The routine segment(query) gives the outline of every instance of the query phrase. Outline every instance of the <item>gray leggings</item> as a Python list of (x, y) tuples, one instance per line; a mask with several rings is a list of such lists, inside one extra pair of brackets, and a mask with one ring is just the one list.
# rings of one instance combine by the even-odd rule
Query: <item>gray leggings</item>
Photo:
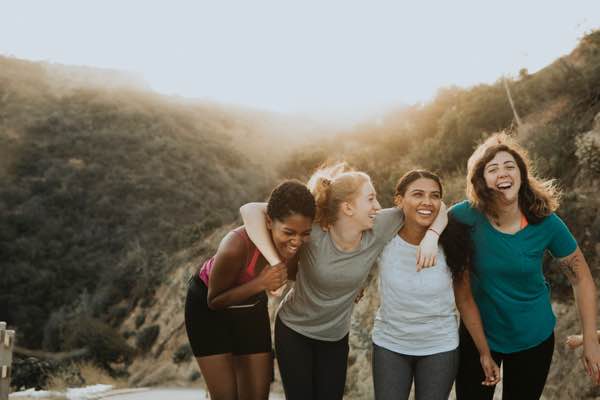
[(459, 358), (458, 349), (425, 356), (414, 356), (397, 353), (373, 344), (373, 356), (372, 361), (375, 400), (403, 400), (408, 399), (414, 378), (416, 400), (447, 400), (457, 373)]

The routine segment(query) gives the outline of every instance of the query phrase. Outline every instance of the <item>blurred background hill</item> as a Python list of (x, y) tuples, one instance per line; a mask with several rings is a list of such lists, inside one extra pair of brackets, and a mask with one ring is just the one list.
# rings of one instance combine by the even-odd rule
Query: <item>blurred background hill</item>
[[(559, 212), (574, 233), (598, 281), (600, 249), (600, 116), (600, 73), (600, 30), (584, 36), (575, 50), (534, 74), (522, 69), (517, 77), (500, 78), (493, 84), (442, 88), (431, 102), (400, 107), (352, 128), (334, 132), (334, 126), (310, 119), (154, 94), (143, 83), (118, 72), (35, 63), (0, 56), (0, 318), (16, 328), (20, 345), (58, 352), (92, 345), (92, 359), (112, 374), (127, 376), (131, 386), (195, 381), (200, 378), (186, 342), (182, 311), (187, 278), (214, 249), (223, 233), (237, 222), (237, 208), (246, 201), (265, 199), (276, 180), (286, 177), (305, 178), (326, 159), (343, 159), (372, 176), (382, 204), (390, 206), (394, 183), (408, 168), (425, 167), (444, 176), (448, 204), (463, 198), (466, 160), (478, 142), (492, 132), (508, 130), (527, 148), (541, 177), (556, 178), (565, 195)], [(375, 278), (354, 315), (347, 393), (353, 399), (370, 398), (370, 329), (378, 301)], [(547, 399), (595, 398), (600, 392), (588, 383), (576, 356), (558, 346), (545, 395)], [(546, 267), (558, 318), (557, 341), (578, 329), (575, 307), (568, 284), (548, 259)], [(507, 86), (511, 92), (519, 120), (515, 116), (507, 97)]]

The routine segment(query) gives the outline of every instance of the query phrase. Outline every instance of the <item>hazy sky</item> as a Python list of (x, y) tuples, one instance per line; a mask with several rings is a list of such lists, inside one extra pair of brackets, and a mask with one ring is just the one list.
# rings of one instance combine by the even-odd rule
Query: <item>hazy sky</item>
[(600, 0), (497, 1), (419, 0), (375, 1), (308, 1), (261, 0), (165, 1), (0, 0), (0, 53), (28, 59), (120, 69), (139, 73), (156, 91), (280, 111), (359, 112), (390, 105), (431, 99), (438, 87), (454, 84), (462, 86), (493, 82), (503, 74), (516, 75), (522, 66), (533, 72), (572, 50), (582, 34), (600, 26)]

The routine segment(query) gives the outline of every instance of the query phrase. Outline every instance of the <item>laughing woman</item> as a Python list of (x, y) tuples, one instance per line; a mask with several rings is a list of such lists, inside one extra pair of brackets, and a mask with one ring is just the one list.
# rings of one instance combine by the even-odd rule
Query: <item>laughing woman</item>
[[(282, 302), (275, 325), (275, 347), (285, 393), (287, 400), (342, 400), (345, 385), (348, 356), (348, 335), (354, 302), (371, 268), (382, 249), (401, 227), (403, 220), (402, 212), (398, 208), (381, 210), (370, 177), (362, 172), (347, 170), (345, 164), (338, 164), (331, 167), (319, 169), (310, 179), (308, 185), (315, 197), (317, 208), (316, 223), (312, 228), (310, 242), (300, 250), (297, 273), (290, 268), (289, 276), (297, 282)], [(265, 231), (263, 208), (260, 204), (250, 204), (242, 207), (241, 211), (250, 236), (265, 255), (273, 252)], [(437, 254), (437, 234), (430, 232), (426, 237), (427, 248), (433, 248)], [(442, 230), (446, 223), (446, 212), (434, 223), (433, 229)], [(428, 267), (434, 259), (428, 251), (421, 255), (421, 264)], [(277, 263), (276, 254), (271, 264)]]
[[(185, 307), (185, 321), (188, 338), (212, 400), (264, 400), (268, 398), (273, 366), (270, 325), (265, 290), (275, 290), (286, 282), (286, 267), (282, 263), (271, 268), (262, 255), (249, 239), (244, 226), (231, 230), (223, 239), (215, 255), (203, 264), (199, 272), (190, 280)], [(280, 260), (292, 260), (299, 248), (308, 238), (315, 213), (315, 201), (305, 185), (296, 181), (285, 181), (274, 189), (267, 204), (268, 236)]]
[[(556, 191), (550, 183), (541, 181), (531, 174), (526, 152), (504, 134), (492, 136), (477, 149), (468, 161), (467, 194), (468, 200), (453, 206), (450, 211), (452, 216), (471, 227), (471, 235), (475, 248), (471, 284), (473, 295), (480, 310), (486, 336), (496, 362), (503, 365), (503, 399), (540, 399), (553, 356), (555, 319), (550, 302), (550, 293), (542, 271), (543, 256), (546, 250), (556, 257), (573, 287), (582, 325), (585, 368), (595, 383), (600, 379), (600, 349), (596, 335), (596, 288), (584, 257), (568, 228), (555, 213), (559, 203)], [(460, 363), (457, 381), (457, 399), (492, 399), (495, 387), (483, 387), (477, 384), (484, 376), (471, 336), (461, 327)]]

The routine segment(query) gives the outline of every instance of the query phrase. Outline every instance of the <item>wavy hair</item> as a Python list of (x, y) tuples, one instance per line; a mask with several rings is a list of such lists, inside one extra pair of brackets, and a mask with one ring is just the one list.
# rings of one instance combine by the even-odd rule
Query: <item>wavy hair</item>
[(496, 201), (498, 194), (495, 190), (487, 187), (484, 176), (485, 165), (491, 161), (498, 152), (507, 152), (513, 156), (520, 170), (521, 184), (518, 195), (519, 206), (529, 222), (534, 224), (538, 223), (557, 209), (559, 205), (560, 193), (554, 180), (543, 181), (535, 176), (526, 150), (504, 133), (496, 133), (483, 142), (474, 152), (468, 160), (467, 169), (467, 182), (466, 195), (471, 204), (484, 213), (492, 217), (497, 217)]

